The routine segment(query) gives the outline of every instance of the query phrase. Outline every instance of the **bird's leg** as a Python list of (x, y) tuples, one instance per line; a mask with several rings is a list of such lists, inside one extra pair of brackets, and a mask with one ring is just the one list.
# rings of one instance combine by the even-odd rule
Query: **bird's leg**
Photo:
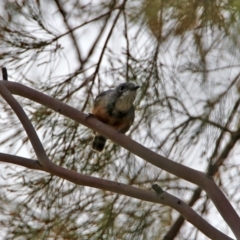
[(88, 113), (85, 119), (87, 120), (87, 119), (91, 117), (95, 117), (94, 114), (90, 113)]

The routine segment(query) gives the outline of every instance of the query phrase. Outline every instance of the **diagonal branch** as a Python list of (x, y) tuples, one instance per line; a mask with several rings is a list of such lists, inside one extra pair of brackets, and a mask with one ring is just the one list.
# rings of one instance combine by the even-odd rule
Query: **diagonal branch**
[(77, 184), (96, 188), (105, 190), (135, 198), (149, 202), (158, 203), (169, 206), (177, 211), (186, 219), (202, 232), (208, 237), (212, 239), (217, 239), (230, 240), (232, 239), (221, 232), (212, 226), (207, 222), (200, 216), (190, 207), (180, 199), (164, 191), (159, 192), (156, 193), (152, 191), (140, 189), (132, 186), (120, 183), (99, 178), (85, 175), (56, 166), (55, 170), (48, 171), (39, 165), (37, 166), (38, 161), (30, 159), (24, 158), (19, 157), (7, 154), (0, 153), (0, 161), (13, 163), (18, 165), (32, 168), (45, 171)]
[[(239, 217), (226, 197), (214, 182), (213, 179), (202, 172), (195, 170), (175, 162), (160, 155), (141, 145), (94, 118), (85, 119), (87, 115), (51, 97), (32, 89), (18, 83), (8, 82), (1, 82), (1, 85), (5, 86), (13, 93), (27, 98), (44, 105), (90, 128), (127, 149), (131, 152), (152, 164), (164, 170), (199, 186), (206, 191), (208, 195), (215, 205), (219, 212), (232, 230), (236, 237), (240, 239), (240, 229), (239, 227), (240, 221)], [(60, 168), (52, 163), (54, 165), (53, 169), (55, 174), (58, 173), (61, 177), (65, 176), (65, 169)], [(76, 173), (71, 176), (74, 181), (76, 176)], [(86, 182), (81, 183), (85, 186)]]
[(48, 158), (42, 145), (39, 139), (33, 126), (29, 120), (26, 114), (17, 101), (12, 95), (9, 91), (4, 85), (2, 81), (0, 81), (0, 93), (5, 100), (11, 107), (21, 122), (30, 140), (36, 155), (40, 163), (44, 168), (48, 169), (50, 168), (52, 163), (51, 162)]
[(100, 55), (96, 68), (93, 74), (93, 81), (96, 77), (99, 69), (105, 52), (110, 38), (114, 30), (118, 20), (119, 20), (119, 18), (126, 3), (126, 0), (122, 3), (122, 4), (114, 20), (107, 36)]
[[(227, 157), (235, 144), (236, 144), (239, 139), (234, 137), (235, 134), (232, 134), (230, 139), (223, 149), (221, 149), (221, 154), (218, 154), (220, 144), (223, 140), (224, 134), (227, 132), (223, 129), (228, 129), (229, 126), (234, 117), (237, 112), (240, 102), (240, 97), (236, 102), (226, 123), (223, 127), (220, 127), (222, 130), (220, 135), (216, 142), (216, 145), (211, 157), (210, 158), (211, 160), (207, 170), (207, 174), (212, 177), (218, 172), (219, 168)], [(170, 240), (175, 238), (184, 222), (184, 218), (180, 215), (167, 233), (164, 238), (164, 240)], [(194, 191), (188, 204), (192, 207), (194, 203), (198, 200), (201, 194), (202, 190), (201, 188), (197, 187)], [(215, 159), (214, 164), (212, 163), (212, 159)]]
[(80, 63), (81, 65), (83, 62), (81, 53), (80, 49), (80, 45), (79, 47), (76, 37), (72, 28), (68, 22), (68, 20), (66, 16), (66, 13), (62, 5), (59, 1), (60, 0), (55, 0), (55, 2), (61, 15), (62, 15), (64, 23), (65, 23), (65, 27), (66, 26), (70, 36), (71, 36), (71, 38), (73, 45), (75, 48), (75, 50), (77, 54), (78, 60)]

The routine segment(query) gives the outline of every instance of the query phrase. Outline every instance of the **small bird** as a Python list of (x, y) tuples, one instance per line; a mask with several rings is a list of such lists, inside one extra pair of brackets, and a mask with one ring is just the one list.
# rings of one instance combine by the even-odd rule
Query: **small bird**
[[(93, 107), (92, 114), (100, 121), (113, 127), (120, 132), (123, 133), (127, 132), (133, 123), (135, 115), (135, 110), (133, 105), (136, 95), (136, 90), (140, 87), (133, 83), (129, 82), (127, 83), (123, 83), (118, 86), (113, 90), (108, 90), (103, 92), (98, 95), (94, 101), (94, 105)], [(96, 134), (92, 144), (92, 148), (100, 152), (102, 151), (104, 147), (106, 142), (106, 138), (98, 134)]]

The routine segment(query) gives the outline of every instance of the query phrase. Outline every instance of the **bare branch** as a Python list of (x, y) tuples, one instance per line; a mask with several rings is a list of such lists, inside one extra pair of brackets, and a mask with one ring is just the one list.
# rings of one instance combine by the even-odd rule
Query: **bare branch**
[(4, 82), (0, 81), (0, 93), (7, 103), (9, 104), (16, 114), (21, 122), (30, 140), (37, 157), (41, 165), (45, 167), (47, 170), (51, 166), (51, 162), (49, 160), (41, 143), (36, 133), (34, 128), (28, 118), (26, 114), (23, 110), (20, 105), (15, 99), (6, 87), (2, 84)]
[[(127, 149), (131, 152), (142, 158), (152, 164), (164, 170), (199, 186), (205, 190), (213, 202), (236, 236), (236, 237), (240, 238), (240, 230), (239, 225), (240, 221), (239, 217), (225, 196), (217, 186), (211, 177), (209, 177), (203, 173), (184, 166), (162, 156), (139, 144), (131, 139), (113, 129), (94, 118), (86, 118), (87, 115), (79, 111), (44, 94), (17, 83), (9, 82), (2, 82), (1, 84), (7, 87), (12, 93), (25, 97), (42, 104), (90, 128), (108, 138)], [(60, 168), (54, 165), (53, 170), (56, 175), (63, 177), (67, 173)], [(70, 181), (75, 179), (74, 174), (72, 174)]]
[(7, 154), (0, 153), (0, 161), (12, 163), (23, 166), (45, 171), (65, 179), (79, 185), (82, 185), (92, 187), (109, 191), (135, 198), (150, 202), (163, 204), (171, 207), (178, 211), (181, 215), (201, 231), (207, 236), (212, 239), (219, 239), (228, 240), (232, 239), (213, 227), (195, 212), (194, 210), (181, 200), (177, 198), (166, 192), (162, 191), (160, 195), (157, 190), (157, 194), (151, 191), (147, 190), (139, 189), (135, 187), (128, 185), (99, 178), (94, 177), (85, 175), (72, 171), (63, 168), (56, 165), (54, 169), (49, 171), (42, 168), (39, 164), (37, 167), (37, 161), (29, 159), (14, 156)]
[(66, 16), (66, 13), (63, 7), (59, 1), (57, 0), (55, 0), (56, 6), (57, 4), (58, 9), (62, 16), (65, 24), (71, 37), (71, 38), (73, 45), (74, 46), (78, 57), (78, 61), (79, 61), (81, 65), (83, 61), (82, 59), (82, 55), (80, 49), (80, 45), (79, 47), (75, 34), (74, 36), (74, 32), (73, 30), (68, 22), (68, 20)]
[(13, 155), (8, 154), (0, 153), (0, 161), (3, 162), (10, 163), (25, 167), (32, 169), (45, 171), (43, 167), (39, 163), (39, 161), (32, 159), (25, 158)]

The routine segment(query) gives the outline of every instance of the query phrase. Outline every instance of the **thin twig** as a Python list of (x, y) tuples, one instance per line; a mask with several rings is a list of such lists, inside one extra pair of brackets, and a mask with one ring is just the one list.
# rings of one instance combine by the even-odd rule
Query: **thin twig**
[(8, 73), (6, 67), (2, 67), (2, 77), (4, 81), (8, 81)]

